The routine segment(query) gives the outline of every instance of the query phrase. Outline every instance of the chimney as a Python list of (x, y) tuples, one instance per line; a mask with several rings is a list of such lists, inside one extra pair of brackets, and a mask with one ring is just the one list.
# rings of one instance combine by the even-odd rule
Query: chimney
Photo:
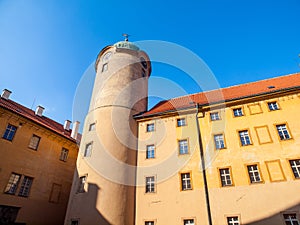
[(77, 139), (77, 136), (79, 128), (80, 122), (79, 121), (75, 121), (73, 124), (71, 136), (73, 139)]
[(10, 95), (12, 92), (10, 90), (6, 89), (4, 89), (1, 95), (1, 97), (7, 100), (9, 99)]
[(71, 121), (69, 120), (65, 120), (64, 126), (64, 130), (69, 131), (70, 129)]
[(41, 117), (43, 113), (43, 111), (45, 108), (39, 105), (39, 107), (38, 105), (35, 112), (35, 116), (36, 115)]

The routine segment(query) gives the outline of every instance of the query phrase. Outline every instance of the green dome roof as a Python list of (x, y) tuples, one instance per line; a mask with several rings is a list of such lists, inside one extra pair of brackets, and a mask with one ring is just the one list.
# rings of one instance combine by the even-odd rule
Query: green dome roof
[(127, 41), (121, 41), (116, 43), (113, 45), (117, 48), (121, 48), (133, 50), (138, 51), (139, 49), (139, 47), (138, 47), (132, 43)]

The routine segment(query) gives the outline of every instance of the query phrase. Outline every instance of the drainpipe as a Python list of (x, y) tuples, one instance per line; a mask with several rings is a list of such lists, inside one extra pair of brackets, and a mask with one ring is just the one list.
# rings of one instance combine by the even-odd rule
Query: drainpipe
[(204, 183), (204, 187), (207, 210), (208, 218), (208, 224), (211, 225), (212, 225), (212, 218), (211, 213), (209, 196), (207, 180), (206, 173), (204, 153), (202, 140), (201, 135), (200, 127), (198, 119), (199, 111), (199, 105), (198, 103), (194, 103), (196, 106), (197, 111), (195, 119), (196, 119), (197, 132), (198, 136), (198, 141), (200, 152), (200, 158), (201, 162), (203, 179)]

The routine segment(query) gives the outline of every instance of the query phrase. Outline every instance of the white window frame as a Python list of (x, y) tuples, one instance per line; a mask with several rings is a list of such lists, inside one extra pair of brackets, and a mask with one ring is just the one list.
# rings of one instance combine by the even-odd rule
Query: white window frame
[(84, 150), (84, 157), (91, 157), (92, 153), (93, 142), (89, 142), (91, 143), (87, 143)]
[(220, 168), (219, 171), (221, 182), (222, 187), (231, 186), (233, 185), (233, 182), (232, 181), (230, 168)]
[(276, 127), (280, 140), (287, 140), (291, 139), (291, 136), (289, 132), (286, 124), (279, 124), (277, 125), (276, 126)]
[(177, 123), (177, 127), (187, 126), (185, 125), (187, 125), (186, 120), (186, 118), (178, 118), (176, 122)]
[(155, 221), (151, 221), (147, 220), (147, 222), (146, 220), (144, 224), (147, 225), (154, 225), (155, 223)]
[(279, 110), (279, 107), (277, 102), (275, 101), (271, 102), (268, 102), (268, 107), (270, 111), (274, 111)]
[(19, 194), (17, 195), (24, 197), (28, 197), (30, 192), (33, 181), (33, 178), (28, 176), (24, 176), (23, 179), (19, 192)]
[(155, 128), (155, 127), (154, 123), (150, 123), (146, 125), (146, 132), (153, 132)]
[(182, 173), (180, 174), (181, 184), (181, 190), (183, 191), (188, 190), (192, 190), (192, 186), (191, 173), (189, 172), (185, 172), (187, 173)]
[(145, 178), (145, 193), (155, 193), (155, 176), (148, 176), (146, 177)]
[(230, 225), (240, 225), (239, 217), (237, 216), (229, 216), (231, 217), (227, 217), (227, 224)]
[(215, 134), (214, 137), (215, 148), (218, 149), (224, 149), (226, 148), (225, 144), (224, 135), (222, 134)]
[(195, 220), (193, 219), (184, 219), (183, 221), (183, 225), (195, 225)]
[(239, 132), (239, 136), (241, 145), (244, 146), (250, 145), (252, 144), (249, 132), (248, 130), (242, 130), (240, 131)]
[(89, 126), (89, 131), (94, 131), (96, 127), (96, 124), (95, 123), (91, 123)]
[(262, 179), (260, 173), (258, 164), (254, 164), (252, 165), (247, 165), (247, 167), (250, 183), (261, 183), (262, 181)]
[(4, 192), (7, 194), (15, 194), (17, 190), (18, 186), (22, 176), (21, 174), (13, 173), (11, 173), (9, 180), (7, 184)]
[(85, 191), (85, 185), (87, 181), (87, 175), (86, 175), (79, 177), (79, 181), (77, 191), (77, 193), (84, 193)]
[(286, 225), (297, 225), (295, 224), (299, 225), (300, 224), (296, 213), (283, 213), (283, 215), (284, 221)]
[(214, 121), (221, 120), (219, 112), (212, 112), (211, 114), (210, 112), (210, 117), (211, 121)]
[(292, 159), (294, 160), (289, 160), (290, 165), (293, 172), (295, 178), (298, 179), (300, 178), (300, 159)]
[(238, 108), (233, 109), (233, 113), (234, 117), (239, 117), (244, 115), (243, 112), (242, 107)]
[(30, 140), (29, 145), (28, 147), (34, 150), (37, 150), (41, 139), (42, 138), (38, 136), (34, 134), (33, 134)]
[(10, 141), (12, 141), (15, 136), (17, 129), (17, 127), (13, 125), (9, 124), (8, 124), (4, 133), (2, 137), (4, 139)]
[(189, 150), (188, 139), (181, 139), (183, 140), (178, 140), (179, 155), (184, 155), (189, 154)]
[(102, 72), (104, 72), (108, 70), (108, 63), (104, 63), (102, 66)]
[(68, 149), (64, 148), (62, 148), (60, 156), (60, 160), (66, 162), (68, 157), (69, 151)]
[(146, 148), (146, 159), (150, 159), (155, 158), (155, 146), (153, 145), (147, 145)]

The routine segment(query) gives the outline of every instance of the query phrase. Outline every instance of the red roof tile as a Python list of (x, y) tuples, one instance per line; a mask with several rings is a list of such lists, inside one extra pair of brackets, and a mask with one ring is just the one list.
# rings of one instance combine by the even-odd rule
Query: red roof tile
[(76, 142), (76, 140), (72, 138), (71, 137), (71, 130), (67, 131), (64, 129), (63, 125), (49, 118), (48, 117), (35, 115), (35, 111), (32, 110), (9, 99), (5, 99), (0, 97), (0, 107), (4, 108), (32, 121), (39, 125), (40, 125), (64, 137), (74, 142)]
[(224, 102), (253, 96), (258, 95), (270, 93), (290, 88), (296, 87), (300, 87), (300, 73), (296, 73), (290, 75), (282, 76), (274, 78), (243, 84), (215, 90), (193, 94), (172, 99), (163, 101), (160, 102), (151, 109), (143, 114), (136, 117), (141, 117), (154, 115), (170, 111), (175, 111), (193, 106), (192, 101), (201, 105), (213, 104), (219, 102)]

